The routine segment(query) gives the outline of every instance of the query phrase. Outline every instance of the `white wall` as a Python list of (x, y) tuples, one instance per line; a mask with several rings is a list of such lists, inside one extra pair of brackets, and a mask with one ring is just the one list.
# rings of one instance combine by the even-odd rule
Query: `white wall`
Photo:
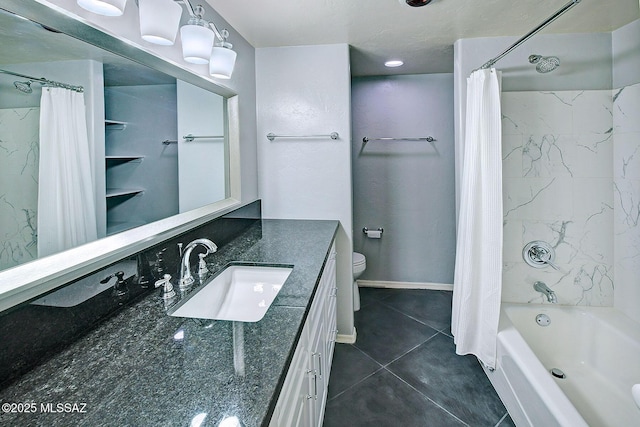
[(613, 59), (613, 88), (616, 89), (635, 84), (640, 82), (640, 19), (639, 19), (617, 30), (612, 33)]
[[(349, 52), (347, 44), (256, 49), (257, 110), (258, 114), (257, 129), (259, 167), (258, 171), (259, 195), (262, 201), (264, 218), (325, 219), (339, 220), (341, 225), (337, 236), (338, 314), (338, 329), (341, 336), (354, 334), (352, 290), (352, 229), (351, 170), (351, 122)], [(279, 139), (271, 142), (265, 137), (269, 133), (284, 135), (316, 135), (338, 132), (340, 136), (336, 141), (329, 138), (301, 138)]]
[[(455, 252), (454, 148), (453, 119), (453, 74), (429, 74), (356, 78), (352, 79), (352, 104), (353, 126), (352, 140), (354, 217), (354, 249), (367, 257), (367, 268), (361, 280), (453, 284)], [(362, 138), (366, 137), (435, 137), (433, 144), (425, 141), (370, 141), (362, 150)], [(362, 231), (365, 226), (373, 229), (383, 226), (384, 232), (381, 239), (368, 239)]]
[(220, 96), (179, 80), (177, 86), (178, 143), (178, 172), (180, 189), (197, 189), (197, 191), (179, 191), (179, 212), (185, 212), (226, 198), (225, 138), (216, 138), (196, 139), (190, 142), (184, 140), (182, 136), (186, 135), (209, 136), (220, 136), (225, 134), (224, 111), (224, 99)]

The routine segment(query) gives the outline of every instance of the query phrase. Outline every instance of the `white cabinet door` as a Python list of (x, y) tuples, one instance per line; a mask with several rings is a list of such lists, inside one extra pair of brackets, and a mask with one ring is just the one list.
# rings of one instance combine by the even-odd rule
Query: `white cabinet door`
[(297, 346), (270, 424), (271, 427), (322, 427), (327, 396), (329, 377), (334, 346), (337, 334), (336, 323), (336, 258), (335, 245), (333, 245), (326, 263), (301, 336)]
[(309, 328), (306, 324), (297, 346), (282, 389), (273, 415), (270, 423), (270, 427), (306, 427), (312, 426), (311, 421), (312, 417), (311, 410), (310, 382), (309, 367), (308, 361), (310, 357), (309, 350), (308, 332)]

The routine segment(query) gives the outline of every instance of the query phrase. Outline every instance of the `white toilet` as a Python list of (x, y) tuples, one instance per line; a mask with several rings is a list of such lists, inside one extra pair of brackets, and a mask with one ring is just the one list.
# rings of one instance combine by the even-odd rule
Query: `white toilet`
[(353, 286), (353, 305), (354, 311), (358, 311), (360, 308), (360, 300), (359, 291), (357, 283), (357, 280), (362, 274), (366, 269), (366, 258), (362, 253), (353, 252), (353, 275), (354, 279)]

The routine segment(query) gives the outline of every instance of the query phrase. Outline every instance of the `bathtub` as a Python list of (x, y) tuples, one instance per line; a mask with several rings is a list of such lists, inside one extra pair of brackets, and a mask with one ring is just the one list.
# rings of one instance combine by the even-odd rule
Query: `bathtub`
[[(640, 325), (612, 308), (559, 306), (503, 303), (499, 326), (496, 369), (485, 371), (517, 426), (615, 427), (640, 426), (640, 409), (634, 402), (631, 391), (632, 386), (640, 382)], [(536, 320), (538, 314), (547, 315), (550, 322), (547, 326), (540, 326)], [(557, 378), (550, 373), (551, 368), (558, 368), (567, 376), (563, 379)], [(544, 316), (539, 322), (545, 323)]]

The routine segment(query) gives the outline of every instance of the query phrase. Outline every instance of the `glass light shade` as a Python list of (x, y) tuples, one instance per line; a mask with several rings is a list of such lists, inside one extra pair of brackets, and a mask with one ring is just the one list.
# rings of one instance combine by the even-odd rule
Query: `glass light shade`
[(226, 79), (230, 79), (234, 69), (237, 53), (229, 48), (218, 46), (213, 46), (212, 52), (209, 64), (209, 71), (210, 75), (217, 78)]
[(215, 36), (213, 31), (206, 27), (198, 25), (191, 25), (187, 24), (180, 28), (182, 43), (183, 57), (185, 61), (196, 64), (205, 64), (209, 62), (211, 56), (212, 48)]
[(94, 13), (106, 16), (120, 16), (123, 14), (126, 3), (127, 0), (77, 0), (77, 4), (84, 9)]
[(173, 45), (176, 37), (182, 13), (182, 7), (173, 0), (139, 0), (139, 11), (140, 29), (141, 37), (146, 41), (154, 44), (163, 45)]

